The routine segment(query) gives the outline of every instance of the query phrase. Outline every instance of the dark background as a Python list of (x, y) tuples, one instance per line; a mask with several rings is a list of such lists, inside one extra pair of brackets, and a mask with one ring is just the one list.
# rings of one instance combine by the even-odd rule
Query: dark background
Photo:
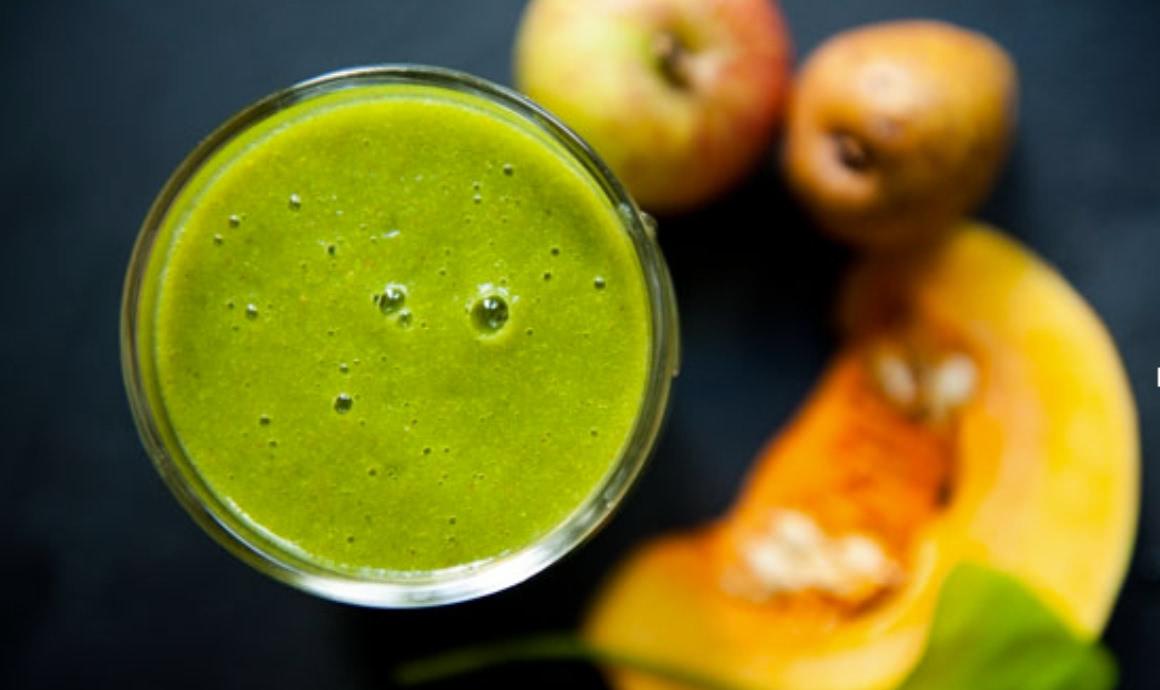
[[(14, 2), (0, 1), (0, 581), (0, 687), (237, 688), (384, 688), (395, 661), (467, 641), (572, 626), (605, 569), (640, 538), (704, 520), (726, 507), (756, 449), (792, 413), (834, 346), (827, 312), (846, 253), (813, 233), (785, 197), (772, 166), (711, 210), (662, 223), (662, 241), (676, 280), (682, 310), (685, 357), (668, 428), (651, 467), (610, 528), (570, 558), (524, 585), (475, 603), (418, 612), (367, 611), (312, 598), (252, 572), (201, 533), (160, 482), (136, 438), (120, 380), (117, 325), (122, 276), (140, 221), (168, 174), (199, 139), (241, 106), (275, 89), (333, 68), (371, 62), (406, 61), (458, 67), (504, 83), (522, 0), (428, 0), (341, 2)], [(1160, 2), (876, 1), (784, 0), (799, 57), (836, 30), (871, 20), (912, 16), (942, 17), (986, 31), (1012, 51), (1022, 75), (1021, 129), (1011, 165), (982, 217), (1014, 233), (1055, 263), (1101, 313), (1119, 344), (1139, 405), (1146, 474), (1140, 536), (1133, 567), (1106, 638), (1121, 661), (1124, 688), (1157, 688), (1155, 632), (1160, 621), (1160, 483), (1146, 462), (1159, 448), (1160, 268)], [(599, 675), (580, 664), (523, 667), (469, 679), (463, 688), (487, 681), (514, 687), (599, 687)]]

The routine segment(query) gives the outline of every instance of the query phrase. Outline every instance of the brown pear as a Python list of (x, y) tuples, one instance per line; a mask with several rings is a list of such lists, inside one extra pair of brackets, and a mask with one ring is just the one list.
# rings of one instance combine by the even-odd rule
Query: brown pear
[(832, 234), (864, 247), (891, 249), (929, 243), (984, 200), (1007, 154), (1016, 119), (1017, 79), (1014, 64), (1002, 48), (984, 35), (942, 22), (909, 20), (874, 24), (840, 33), (823, 43), (803, 65), (792, 91), (783, 161), (788, 181), (821, 226)]

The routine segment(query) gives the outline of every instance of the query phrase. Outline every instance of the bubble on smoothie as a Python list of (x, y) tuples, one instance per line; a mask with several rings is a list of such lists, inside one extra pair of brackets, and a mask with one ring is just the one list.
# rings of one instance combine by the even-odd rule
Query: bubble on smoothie
[(343, 362), (339, 364), (338, 368), (341, 373), (345, 374), (349, 372), (349, 366), (347, 363)]
[(413, 320), (413, 316), (410, 310), (403, 308), (398, 313), (397, 322), (400, 327), (407, 328), (411, 326)]
[(601, 276), (596, 276), (594, 279), (594, 287), (599, 290), (606, 288), (606, 280)]
[(354, 401), (352, 396), (344, 392), (337, 395), (334, 401), (334, 410), (340, 414), (344, 414), (350, 411), (353, 406)]
[(546, 281), (550, 281), (552, 278), (552, 273), (550, 272), (544, 272), (543, 275), (543, 279)]
[(224, 241), (224, 237), (219, 233), (215, 233), (213, 236), (213, 241), (215, 245), (221, 245)]
[(231, 214), (228, 218), (228, 225), (232, 228), (236, 228), (240, 226), (242, 219), (239, 214)]
[(263, 414), (259, 416), (259, 424), (262, 426), (269, 426), (272, 420), (267, 414)]
[(476, 302), (471, 311), (472, 321), (476, 328), (487, 333), (494, 333), (503, 328), (509, 317), (509, 309), (506, 301), (498, 294), (483, 296)]
[(245, 309), (245, 314), (247, 319), (253, 320), (257, 319), (259, 315), (259, 311), (257, 306), (252, 303), (248, 303)]
[(506, 163), (502, 166), (503, 174), (511, 177), (514, 173), (514, 169), (513, 165), (509, 163)]
[(477, 193), (473, 196), (473, 201), (475, 204), (479, 204), (482, 202), (482, 198), (481, 194)]
[(335, 256), (337, 252), (337, 245), (332, 243), (327, 245), (326, 250), (329, 256)]
[(550, 254), (553, 256), (559, 256), (561, 251), (559, 247), (553, 246), (550, 250)]
[(288, 202), (289, 206), (292, 210), (299, 210), (301, 206), (302, 202), (300, 195), (296, 193), (291, 193)]
[(383, 291), (375, 296), (374, 300), (383, 314), (393, 314), (402, 309), (405, 303), (407, 291), (405, 286), (397, 283), (389, 283), (384, 287)]

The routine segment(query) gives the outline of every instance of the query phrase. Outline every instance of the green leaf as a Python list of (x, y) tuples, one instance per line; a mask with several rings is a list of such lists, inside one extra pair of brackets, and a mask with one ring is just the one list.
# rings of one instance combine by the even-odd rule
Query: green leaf
[(1055, 614), (1014, 578), (978, 565), (965, 564), (957, 567), (948, 577), (940, 594), (926, 651), (918, 664), (898, 690), (1105, 690), (1114, 686), (1117, 674), (1114, 659), (1101, 645), (1077, 638)]

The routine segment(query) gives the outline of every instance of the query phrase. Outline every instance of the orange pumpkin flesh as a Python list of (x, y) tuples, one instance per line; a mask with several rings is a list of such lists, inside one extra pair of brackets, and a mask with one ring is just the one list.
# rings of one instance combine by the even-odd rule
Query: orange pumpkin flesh
[[(1104, 626), (1125, 569), (1134, 535), (1138, 498), (1138, 452), (1135, 410), (1114, 345), (1090, 308), (1056, 273), (1019, 245), (982, 226), (965, 225), (935, 250), (905, 259), (874, 259), (853, 275), (841, 311), (849, 341), (798, 416), (759, 458), (736, 504), (720, 521), (694, 532), (667, 537), (645, 545), (615, 571), (595, 601), (584, 630), (588, 640), (601, 647), (695, 671), (742, 687), (814, 690), (893, 687), (910, 671), (921, 652), (941, 582), (958, 561), (973, 560), (1018, 576), (1079, 633), (1093, 637)], [(923, 401), (922, 384), (944, 362), (968, 362), (971, 376), (946, 377), (956, 405), (940, 406), (938, 388)], [(673, 687), (639, 674), (611, 670), (616, 687), (638, 689)], [(896, 351), (904, 353), (914, 380), (891, 384)]]

